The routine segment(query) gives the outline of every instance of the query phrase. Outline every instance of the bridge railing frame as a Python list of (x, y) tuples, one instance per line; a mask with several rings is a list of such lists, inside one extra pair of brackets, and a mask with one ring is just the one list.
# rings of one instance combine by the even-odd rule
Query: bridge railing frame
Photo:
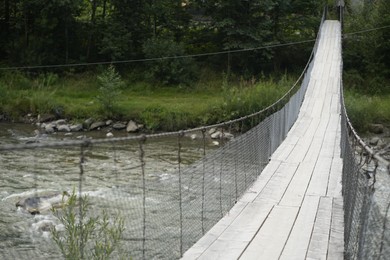
[[(342, 190), (344, 202), (344, 222), (345, 226), (344, 233), (345, 242), (344, 253), (345, 259), (387, 259), (390, 254), (390, 163), (382, 157), (362, 139), (354, 128), (349, 118), (345, 104), (343, 85), (343, 65), (341, 62), (340, 77), (340, 89), (341, 93), (340, 97), (341, 109), (341, 154), (343, 162)], [(342, 28), (343, 27), (344, 17), (344, 0), (338, 0), (338, 13)]]

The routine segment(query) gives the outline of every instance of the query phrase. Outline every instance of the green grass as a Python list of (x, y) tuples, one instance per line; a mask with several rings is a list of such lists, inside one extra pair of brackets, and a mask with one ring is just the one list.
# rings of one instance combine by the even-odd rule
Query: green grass
[[(126, 120), (132, 119), (145, 124), (150, 130), (174, 130), (219, 122), (252, 113), (261, 109), (275, 101), (281, 96), (292, 86), (294, 79), (284, 76), (277, 80), (270, 78), (255, 79), (245, 80), (237, 77), (232, 79), (228, 83), (225, 75), (212, 75), (208, 74), (198, 82), (189, 87), (171, 86), (155, 86), (145, 82), (138, 82), (126, 81), (121, 90), (121, 94), (116, 101), (113, 118), (109, 119)], [(97, 75), (87, 74), (58, 77), (48, 74), (32, 78), (19, 73), (8, 73), (0, 76), (0, 114), (4, 114), (15, 120), (29, 113), (35, 115), (49, 113), (60, 112), (62, 117), (76, 121), (80, 121), (89, 117), (96, 119), (107, 119), (100, 103), (96, 98), (99, 94)]]
[(380, 123), (386, 125), (390, 125), (390, 94), (374, 95), (364, 94), (351, 90), (345, 90), (345, 99), (347, 110), (348, 115), (353, 125), (358, 131), (362, 133), (367, 132), (369, 128), (369, 124), (374, 123)]

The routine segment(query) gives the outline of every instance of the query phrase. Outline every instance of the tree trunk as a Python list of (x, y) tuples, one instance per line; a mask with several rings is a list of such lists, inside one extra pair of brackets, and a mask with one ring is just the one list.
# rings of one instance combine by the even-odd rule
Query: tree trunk
[(91, 13), (91, 17), (90, 21), (92, 26), (90, 27), (92, 27), (89, 33), (87, 48), (87, 52), (86, 57), (87, 61), (89, 60), (91, 47), (92, 47), (93, 35), (95, 28), (96, 19), (95, 18), (97, 5), (97, 1), (96, 0), (92, 0)]
[(4, 9), (5, 7), (5, 25), (4, 23), (6, 35), (8, 35), (9, 31), (10, 21), (10, 11), (9, 0), (5, 0)]
[(69, 52), (69, 43), (68, 28), (68, 21), (66, 21), (65, 28), (65, 64), (68, 64)]
[(103, 0), (103, 5), (102, 18), (104, 21), (106, 14), (106, 8), (107, 0)]

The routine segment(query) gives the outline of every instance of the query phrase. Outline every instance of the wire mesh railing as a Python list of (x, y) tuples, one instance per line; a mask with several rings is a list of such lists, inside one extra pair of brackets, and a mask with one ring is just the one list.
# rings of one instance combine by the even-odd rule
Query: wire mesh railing
[[(114, 259), (128, 258), (137, 259), (177, 259), (223, 217), (257, 178), (267, 164), (271, 155), (283, 141), (296, 119), (308, 85), (319, 37), (318, 35), (311, 56), (301, 76), (288, 92), (272, 105), (260, 111), (238, 119), (213, 125), (174, 132), (157, 134), (94, 139), (84, 138), (79, 139), (62, 136), (66, 140), (40, 139), (40, 143), (24, 144), (12, 142), (0, 146), (0, 164), (2, 168), (0, 211), (0, 257), (6, 259), (25, 259), (29, 258), (50, 259), (61, 257), (61, 253), (50, 237), (53, 229), (66, 234), (65, 226), (49, 211), (52, 206), (62, 206), (64, 194), (76, 190), (80, 201), (86, 194), (90, 201), (90, 211), (84, 216), (78, 215), (78, 221), (85, 221), (89, 218), (108, 214), (110, 223), (116, 216), (123, 220), (124, 228), (119, 245), (110, 257)], [(96, 245), (88, 240), (79, 245), (83, 248), (82, 257), (89, 260)], [(98, 241), (102, 239), (102, 233), (91, 234), (90, 240)], [(87, 232), (81, 222), (81, 235)], [(321, 23), (327, 15), (325, 11)]]
[(344, 101), (342, 97), (342, 137), (341, 142), (343, 161), (343, 185), (345, 234), (345, 259), (388, 259), (390, 251), (390, 163), (375, 153), (358, 135), (349, 121), (344, 104)]
[[(345, 105), (343, 93), (343, 83), (341, 79), (341, 103), (342, 107), (341, 114), (341, 145), (343, 161), (342, 190), (344, 202), (344, 220), (345, 226), (344, 230), (345, 244), (344, 255), (345, 259), (389, 259), (390, 253), (390, 163), (379, 155), (362, 140), (353, 127), (348, 117)], [(338, 7), (339, 19), (343, 24), (344, 1), (338, 1)], [(342, 80), (342, 66), (340, 70)]]
[(390, 214), (389, 210), (390, 206), (390, 163), (378, 155), (359, 137), (349, 121), (345, 108), (343, 100), (342, 101), (343, 108), (342, 113), (342, 138), (341, 142), (343, 159), (343, 185), (345, 232), (345, 259), (388, 259), (390, 252)]

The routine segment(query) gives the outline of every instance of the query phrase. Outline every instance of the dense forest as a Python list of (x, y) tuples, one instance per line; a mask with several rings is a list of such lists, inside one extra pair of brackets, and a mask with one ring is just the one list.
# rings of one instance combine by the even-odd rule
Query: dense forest
[[(0, 39), (0, 59), (6, 66), (29, 66), (127, 60), (238, 50), (311, 39), (315, 37), (322, 11), (323, 2), (316, 0), (262, 0), (248, 1), (226, 0), (194, 0), (190, 1), (174, 0), (2, 0), (0, 11), (1, 32)], [(197, 61), (205, 61), (217, 69), (227, 70), (227, 58), (233, 71), (255, 73), (262, 71), (278, 70), (297, 62), (305, 62), (311, 44), (304, 46), (305, 51), (299, 46), (288, 48), (255, 50), (234, 55), (207, 56)], [(186, 69), (179, 78), (168, 78), (163, 71), (156, 72), (152, 67), (149, 72), (158, 78), (176, 83), (187, 80), (191, 73), (191, 61), (182, 59), (174, 64), (169, 64), (172, 69)]]

